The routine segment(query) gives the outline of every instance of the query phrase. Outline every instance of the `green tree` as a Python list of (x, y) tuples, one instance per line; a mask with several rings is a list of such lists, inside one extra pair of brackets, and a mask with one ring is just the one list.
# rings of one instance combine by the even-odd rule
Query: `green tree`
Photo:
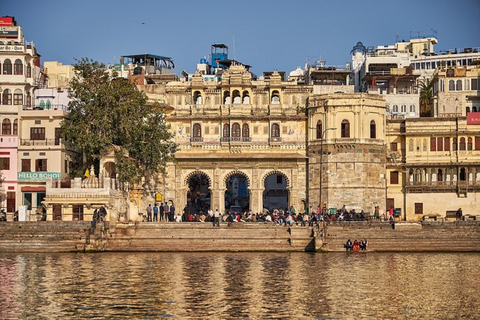
[(165, 171), (166, 162), (172, 159), (177, 148), (176, 144), (172, 141), (173, 135), (165, 121), (165, 117), (160, 104), (147, 104), (147, 96), (138, 90), (135, 85), (126, 79), (117, 77), (116, 73), (106, 69), (104, 64), (82, 57), (74, 66), (76, 75), (70, 84), (72, 100), (69, 104), (69, 115), (63, 120), (61, 125), (63, 138), (71, 142), (81, 149), (83, 153), (83, 164), (77, 173), (82, 173), (102, 155), (114, 149), (118, 177), (121, 182), (138, 183), (144, 178), (148, 182), (150, 177)]
[(420, 95), (419, 99), (420, 111), (420, 116), (423, 117), (427, 117), (431, 116), (432, 107), (433, 101), (433, 81), (430, 77), (419, 82)]

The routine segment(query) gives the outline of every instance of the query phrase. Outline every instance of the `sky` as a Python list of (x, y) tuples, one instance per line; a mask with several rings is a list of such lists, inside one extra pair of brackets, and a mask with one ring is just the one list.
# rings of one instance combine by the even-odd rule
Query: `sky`
[(175, 63), (177, 75), (183, 70), (193, 74), (200, 59), (210, 54), (212, 43), (222, 43), (229, 46), (229, 58), (252, 66), (252, 71), (259, 76), (265, 71), (277, 70), (289, 72), (304, 65), (306, 61), (326, 60), (327, 65), (343, 66), (351, 60), (350, 51), (359, 40), (366, 46), (392, 45), (397, 40), (407, 40), (412, 36), (427, 36), (437, 32), (438, 43), (435, 47), (435, 51), (469, 47), (480, 47), (480, 0), (381, 0), (294, 0), (236, 0), (168, 0), (117, 0), (113, 1), (99, 0), (36, 0), (0, 0), (0, 16), (14, 16), (27, 41), (33, 41), (44, 61), (59, 61), (65, 64), (74, 64), (76, 59), (85, 57), (108, 64), (118, 63), (120, 56), (146, 53), (172, 57)]

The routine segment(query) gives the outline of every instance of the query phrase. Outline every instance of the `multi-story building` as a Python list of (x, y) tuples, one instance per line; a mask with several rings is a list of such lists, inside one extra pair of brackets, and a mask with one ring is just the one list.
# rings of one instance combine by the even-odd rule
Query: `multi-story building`
[(0, 17), (0, 27), (2, 31), (0, 35), (0, 119), (1, 126), (0, 139), (2, 170), (5, 179), (2, 185), (2, 193), (0, 206), (7, 210), (9, 219), (20, 203), (18, 197), (17, 172), (17, 153), (19, 126), (20, 119), (19, 112), (24, 107), (31, 108), (34, 95), (34, 91), (43, 80), (40, 65), (40, 57), (33, 42), (25, 42), (22, 30), (13, 17)]

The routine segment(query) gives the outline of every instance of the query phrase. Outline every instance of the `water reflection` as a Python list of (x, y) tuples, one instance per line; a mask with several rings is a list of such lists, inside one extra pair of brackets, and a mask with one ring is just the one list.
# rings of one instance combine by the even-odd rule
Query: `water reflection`
[(88, 318), (109, 319), (155, 319), (171, 317), (181, 319), (370, 319), (460, 319), (475, 318), (480, 312), (479, 254), (403, 253), (332, 254), (268, 253), (106, 253), (102, 254), (0, 254), (0, 314), (2, 319), (50, 319), (54, 318), (71, 319)]

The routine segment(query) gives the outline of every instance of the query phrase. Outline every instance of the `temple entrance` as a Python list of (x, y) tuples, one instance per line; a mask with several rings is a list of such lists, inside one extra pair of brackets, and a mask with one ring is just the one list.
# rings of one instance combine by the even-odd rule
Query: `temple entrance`
[(271, 212), (276, 209), (282, 209), (287, 210), (289, 201), (288, 196), (287, 180), (284, 174), (279, 172), (271, 172), (265, 180), (264, 184), (263, 201), (263, 208), (268, 210)]
[(247, 177), (241, 174), (235, 174), (226, 179), (225, 204), (225, 208), (227, 213), (233, 205), (236, 208), (240, 207), (242, 212), (249, 211), (250, 209), (250, 193), (248, 189), (248, 182)]
[(188, 185), (189, 189), (187, 193), (187, 205), (190, 210), (191, 214), (202, 213), (206, 213), (211, 207), (211, 202), (210, 181), (207, 175), (203, 173), (196, 173), (188, 179)]

